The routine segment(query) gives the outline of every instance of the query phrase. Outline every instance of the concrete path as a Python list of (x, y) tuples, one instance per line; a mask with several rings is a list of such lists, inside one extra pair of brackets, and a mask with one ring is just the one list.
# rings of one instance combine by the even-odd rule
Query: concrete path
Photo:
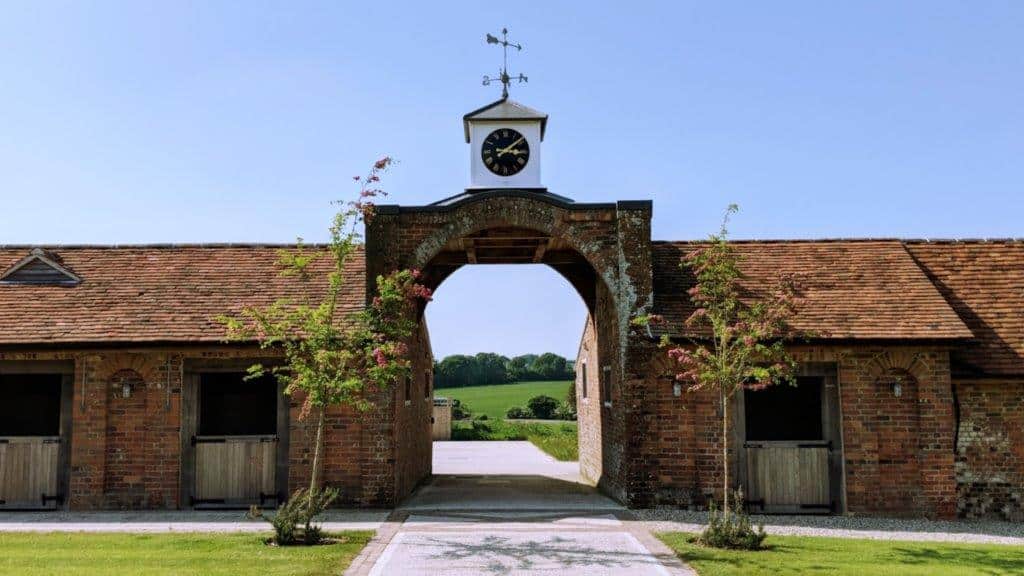
[(594, 487), (579, 482), (578, 463), (558, 462), (528, 442), (438, 442), (434, 444), (434, 477), (399, 508), (378, 532), (377, 536), (345, 574), (353, 576), (454, 576), (488, 574), (503, 575), (522, 574), (595, 575), (618, 574), (671, 576), (692, 574), (665, 545), (652, 536), (640, 523), (622, 521), (630, 515), (622, 506), (599, 493)]
[(594, 487), (580, 482), (577, 462), (560, 462), (527, 441), (493, 442), (435, 442), (433, 461), (434, 476), (399, 508), (411, 512), (472, 510), (505, 511), (520, 511), (524, 510), (605, 512), (622, 510), (621, 506), (601, 493)]
[(583, 514), (531, 512), (464, 512), (425, 515), (398, 513), (390, 530), (379, 530), (377, 539), (347, 571), (345, 576), (439, 576), (556, 574), (573, 576), (626, 574), (640, 576), (690, 576), (694, 574), (665, 546), (637, 523), (623, 522), (614, 514), (587, 515)]
[(446, 441), (433, 443), (433, 475), (465, 475), (488, 476), (501, 475), (524, 476), (535, 476), (560, 479), (575, 482), (581, 482), (578, 462), (561, 462), (544, 452), (528, 441)]

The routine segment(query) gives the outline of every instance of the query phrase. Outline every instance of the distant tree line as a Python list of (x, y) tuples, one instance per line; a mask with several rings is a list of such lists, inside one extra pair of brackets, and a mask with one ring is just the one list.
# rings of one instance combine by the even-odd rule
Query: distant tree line
[(495, 353), (479, 353), (475, 355), (454, 355), (446, 357), (434, 365), (434, 378), (435, 388), (454, 388), (479, 385), (499, 384), (520, 381), (574, 380), (574, 366), (572, 361), (553, 353), (529, 354), (509, 358)]

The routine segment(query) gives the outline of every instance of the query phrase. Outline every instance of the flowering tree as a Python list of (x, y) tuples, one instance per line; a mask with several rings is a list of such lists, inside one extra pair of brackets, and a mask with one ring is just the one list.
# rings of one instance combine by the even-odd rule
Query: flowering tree
[(411, 370), (406, 341), (417, 328), (414, 311), (416, 303), (431, 299), (431, 290), (418, 283), (419, 273), (414, 270), (401, 270), (376, 278), (377, 294), (369, 305), (356, 314), (343, 315), (338, 307), (339, 298), (345, 287), (345, 267), (362, 243), (356, 227), (374, 216), (374, 198), (387, 195), (379, 187), (380, 177), (393, 162), (389, 156), (375, 162), (367, 176), (354, 178), (360, 185), (359, 198), (354, 201), (343, 203), (331, 222), (329, 252), (307, 250), (300, 242), (296, 250), (282, 250), (279, 255), (280, 274), (310, 280), (309, 266), (318, 258), (329, 257), (332, 262), (325, 294), (310, 294), (302, 300), (280, 299), (265, 307), (247, 307), (237, 316), (221, 317), (230, 339), (258, 342), (261, 348), (279, 350), (283, 353), (283, 363), (269, 367), (262, 364), (253, 365), (248, 371), (253, 378), (271, 372), (284, 384), (286, 394), (302, 393), (301, 418), (315, 418), (315, 441), (309, 495), (315, 495), (319, 489), (322, 469), (326, 410), (329, 406), (347, 405), (359, 410), (367, 410), (375, 393), (406, 377)]
[(718, 393), (722, 409), (722, 439), (723, 513), (729, 517), (728, 423), (730, 398), (741, 389), (758, 390), (783, 382), (794, 383), (795, 360), (785, 350), (785, 340), (793, 335), (789, 322), (796, 312), (799, 302), (799, 284), (795, 276), (781, 275), (768, 292), (760, 298), (741, 297), (740, 257), (728, 239), (727, 227), (730, 216), (738, 211), (737, 205), (730, 205), (726, 211), (720, 231), (684, 257), (682, 265), (694, 274), (697, 283), (688, 292), (697, 308), (685, 322), (688, 333), (695, 335), (687, 346), (674, 345), (663, 339), (670, 357), (678, 367), (677, 380), (688, 383), (688, 393), (708, 389)]

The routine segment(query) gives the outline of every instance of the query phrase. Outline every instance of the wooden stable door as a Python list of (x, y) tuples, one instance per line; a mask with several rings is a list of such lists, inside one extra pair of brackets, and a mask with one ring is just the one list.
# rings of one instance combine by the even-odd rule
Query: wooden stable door
[(0, 507), (18, 509), (50, 508), (57, 507), (59, 499), (58, 478), (60, 458), (60, 437), (6, 437), (0, 438)]
[(238, 436), (222, 437), (196, 436), (195, 497), (197, 503), (247, 504), (252, 503), (263, 503), (269, 498), (276, 498), (277, 436)]
[(68, 475), (68, 448), (66, 439), (70, 437), (70, 421), (73, 363), (0, 362), (0, 441), (0, 509), (55, 509), (63, 504)]
[(764, 512), (789, 513), (831, 512), (829, 469), (829, 445), (819, 443), (763, 442), (747, 442), (745, 446), (747, 465), (746, 500), (752, 504), (759, 504)]
[(838, 391), (832, 369), (810, 366), (797, 379), (795, 386), (780, 384), (761, 391), (744, 391), (738, 398), (739, 407), (736, 430), (741, 446), (738, 455), (740, 481), (748, 507), (754, 512), (777, 513), (826, 513), (842, 511), (842, 502), (840, 474), (842, 453), (838, 426)]
[(182, 489), (187, 501), (198, 508), (244, 508), (254, 504), (262, 506), (275, 505), (283, 498), (287, 482), (287, 440), (288, 404), (277, 381), (272, 377), (246, 379), (246, 373), (235, 369), (211, 369), (192, 373), (186, 379), (183, 405), (184, 429), (189, 431), (183, 450), (183, 476)]

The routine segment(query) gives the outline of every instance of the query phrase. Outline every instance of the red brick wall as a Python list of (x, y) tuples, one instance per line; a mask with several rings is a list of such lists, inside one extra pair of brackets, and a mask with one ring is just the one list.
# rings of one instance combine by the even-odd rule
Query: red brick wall
[[(955, 515), (955, 484), (953, 474), (953, 445), (954, 425), (948, 351), (940, 350), (898, 348), (893, 350), (861, 349), (844, 354), (839, 360), (839, 375), (843, 421), (847, 508), (850, 512), (949, 518)], [(902, 375), (902, 397), (894, 397), (892, 385), (896, 373)]]
[(432, 288), (452, 272), (452, 265), (436, 265), (435, 259), (444, 249), (469, 235), (490, 229), (519, 228), (537, 231), (551, 237), (560, 251), (578, 256), (575, 273), (562, 272), (584, 297), (594, 317), (600, 345), (600, 369), (608, 365), (612, 370), (612, 407), (600, 406), (601, 469), (598, 473), (591, 458), (591, 474), (599, 474), (599, 486), (607, 493), (624, 502), (641, 504), (650, 490), (650, 480), (643, 471), (639, 447), (644, 437), (644, 372), (651, 346), (643, 337), (631, 337), (628, 332), (630, 318), (652, 306), (652, 283), (650, 239), (651, 202), (620, 202), (613, 204), (565, 204), (550, 196), (507, 192), (482, 192), (467, 201), (440, 208), (381, 206), (366, 229), (367, 295), (371, 297), (376, 276), (400, 268), (421, 269)]
[[(947, 351), (924, 348), (800, 348), (793, 351), (806, 362), (833, 362), (838, 368), (843, 437), (846, 507), (850, 513), (880, 515), (952, 517), (955, 511), (956, 487), (953, 475), (953, 408)], [(702, 507), (710, 496), (721, 497), (720, 401), (711, 392), (685, 393), (678, 399), (672, 395), (671, 367), (661, 352), (652, 362), (648, 382), (651, 418), (655, 431), (642, 450), (650, 474), (655, 478), (654, 503)], [(887, 375), (890, 368), (909, 367), (914, 379), (904, 383), (901, 398), (895, 398)], [(731, 451), (732, 475), (735, 479), (735, 445)]]
[[(181, 390), (184, 359), (225, 360), (256, 357), (265, 354), (256, 349), (210, 346), (184, 349), (156, 348), (124, 352), (105, 350), (67, 352), (56, 351), (0, 352), (0, 360), (27, 361), (72, 360), (76, 363), (73, 390), (68, 507), (74, 510), (120, 509), (172, 509), (189, 505), (179, 501), (181, 470)], [(324, 482), (342, 489), (341, 504), (351, 506), (389, 506), (395, 502), (395, 426), (392, 397), (396, 390), (389, 390), (372, 410), (361, 414), (345, 407), (329, 410), (325, 442)], [(308, 485), (312, 457), (313, 421), (300, 419), (301, 397), (290, 399), (289, 450), (288, 491)], [(416, 474), (423, 475), (424, 464), (429, 471), (429, 452), (420, 451)], [(122, 398), (123, 377), (131, 378), (134, 385), (130, 398)], [(429, 424), (422, 436), (429, 441)]]
[[(363, 503), (361, 462), (362, 458), (362, 439), (363, 431), (360, 414), (348, 407), (333, 407), (328, 410), (325, 424), (323, 476), (324, 484), (340, 490), (339, 505), (357, 506)], [(314, 450), (316, 427), (314, 417), (302, 418), (303, 394), (295, 393), (289, 398), (289, 438), (288, 493), (309, 486)]]
[(411, 343), (410, 350), (414, 351), (410, 397), (406, 403), (404, 385), (399, 385), (395, 391), (396, 399), (395, 404), (396, 440), (395, 444), (396, 460), (395, 498), (397, 503), (410, 494), (416, 486), (430, 474), (432, 453), (431, 420), (433, 413), (433, 392), (428, 386), (432, 383), (433, 360), (431, 352), (429, 336), (425, 323), (421, 323), (420, 329)]
[[(601, 367), (598, 351), (598, 343), (593, 318), (588, 316), (575, 363), (578, 424), (578, 440), (580, 471), (583, 478), (593, 483), (598, 483), (602, 475), (603, 467), (601, 406), (599, 382)], [(584, 377), (586, 378), (587, 398), (583, 395)]]
[(646, 465), (654, 485), (651, 504), (698, 508), (704, 508), (712, 496), (719, 497), (721, 493), (721, 422), (719, 418), (720, 404), (715, 394), (705, 391), (674, 396), (672, 386), (674, 372), (665, 352), (661, 351), (652, 358), (647, 382), (650, 420), (652, 424), (652, 433), (642, 449), (647, 457)]
[[(172, 410), (177, 406), (168, 403), (165, 380), (159, 379), (166, 371), (152, 371), (148, 382), (135, 370), (129, 368), (117, 371), (107, 382), (107, 413), (103, 495), (103, 508), (138, 509), (176, 508), (178, 499), (179, 431), (180, 420)], [(127, 399), (122, 393), (125, 383), (131, 388)]]
[(957, 514), (964, 518), (985, 518), (1024, 522), (1024, 380), (1016, 379), (977, 381), (959, 381), (954, 384), (959, 408), (959, 423), (956, 450), (956, 464)]

